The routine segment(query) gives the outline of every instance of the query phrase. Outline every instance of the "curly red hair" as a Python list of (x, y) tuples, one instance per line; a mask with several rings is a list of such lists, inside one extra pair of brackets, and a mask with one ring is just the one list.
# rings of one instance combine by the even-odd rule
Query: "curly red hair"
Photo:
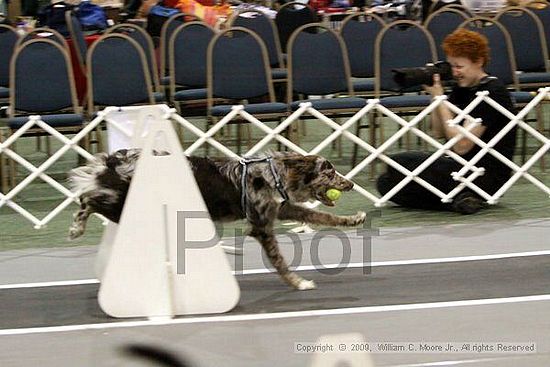
[(447, 56), (456, 57), (463, 57), (467, 58), (473, 62), (477, 62), (482, 58), (484, 67), (490, 60), (489, 51), (490, 51), (487, 38), (483, 35), (477, 32), (461, 28), (456, 30), (445, 38), (442, 46), (444, 51)]

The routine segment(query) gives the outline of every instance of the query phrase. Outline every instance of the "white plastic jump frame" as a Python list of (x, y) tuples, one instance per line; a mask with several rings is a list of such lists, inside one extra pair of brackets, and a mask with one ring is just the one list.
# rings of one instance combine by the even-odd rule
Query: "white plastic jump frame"
[[(165, 114), (164, 106), (150, 106), (140, 110), (132, 144), (142, 149), (134, 174), (119, 224), (110, 223), (106, 228), (97, 259), (96, 268), (100, 282), (98, 300), (103, 311), (114, 317), (135, 317), (162, 318), (180, 315), (222, 313), (231, 310), (239, 301), (240, 291), (225, 254), (218, 241), (214, 225), (210, 218), (192, 172), (175, 133)], [(111, 118), (119, 111), (115, 109), (106, 113), (106, 119), (112, 124), (118, 124)], [(167, 151), (169, 155), (159, 156), (153, 154), (153, 149)], [(160, 139), (164, 144), (158, 146)]]

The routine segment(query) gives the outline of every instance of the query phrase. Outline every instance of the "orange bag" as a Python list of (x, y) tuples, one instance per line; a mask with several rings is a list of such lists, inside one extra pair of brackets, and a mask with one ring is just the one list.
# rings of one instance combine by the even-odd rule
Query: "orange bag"
[(197, 1), (193, 0), (179, 0), (175, 6), (179, 10), (184, 13), (196, 15), (208, 24), (214, 26), (217, 22), (220, 17), (227, 17), (231, 14), (231, 10), (228, 4), (217, 5), (213, 6), (207, 6), (203, 5)]

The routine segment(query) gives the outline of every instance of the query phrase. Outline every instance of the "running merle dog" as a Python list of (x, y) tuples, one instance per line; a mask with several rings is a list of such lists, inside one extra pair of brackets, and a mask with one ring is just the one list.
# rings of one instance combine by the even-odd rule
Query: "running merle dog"
[[(303, 290), (315, 288), (315, 283), (302, 278), (290, 270), (280, 252), (274, 232), (274, 220), (292, 220), (313, 224), (329, 226), (355, 226), (364, 222), (367, 214), (360, 212), (351, 216), (339, 216), (310, 209), (298, 204), (313, 200), (317, 200), (328, 206), (334, 206), (334, 202), (327, 197), (326, 191), (331, 188), (346, 191), (352, 190), (354, 184), (337, 173), (332, 164), (323, 157), (312, 155), (306, 156), (289, 152), (273, 152), (266, 156), (243, 159), (194, 157), (187, 157), (211, 217), (214, 221), (230, 221), (246, 219), (251, 226), (250, 235), (260, 242), (270, 261), (285, 282), (296, 289)], [(118, 151), (110, 155), (100, 154), (91, 162), (70, 172), (70, 178), (73, 188), (80, 193), (80, 210), (75, 214), (69, 235), (70, 239), (74, 239), (84, 234), (87, 218), (94, 212), (101, 214), (112, 221), (118, 224), (140, 150), (136, 149)]]

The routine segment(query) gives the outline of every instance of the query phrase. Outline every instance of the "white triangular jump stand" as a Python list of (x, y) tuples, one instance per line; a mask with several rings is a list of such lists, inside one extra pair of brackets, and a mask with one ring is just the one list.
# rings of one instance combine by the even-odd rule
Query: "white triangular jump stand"
[[(162, 110), (149, 107), (144, 110), (133, 136), (142, 141), (133, 143), (142, 148), (119, 224), (108, 224), (100, 247), (96, 268), (101, 282), (98, 297), (99, 303), (104, 312), (115, 317), (171, 317), (178, 315), (220, 313), (230, 311), (239, 301), (240, 291), (223, 250), (218, 244), (218, 238), (199, 189), (172, 126), (163, 116)], [(158, 156), (153, 154), (153, 149), (168, 151), (169, 155)], [(161, 136), (165, 144), (156, 148), (155, 142)], [(145, 119), (147, 119), (147, 134), (142, 134)]]

